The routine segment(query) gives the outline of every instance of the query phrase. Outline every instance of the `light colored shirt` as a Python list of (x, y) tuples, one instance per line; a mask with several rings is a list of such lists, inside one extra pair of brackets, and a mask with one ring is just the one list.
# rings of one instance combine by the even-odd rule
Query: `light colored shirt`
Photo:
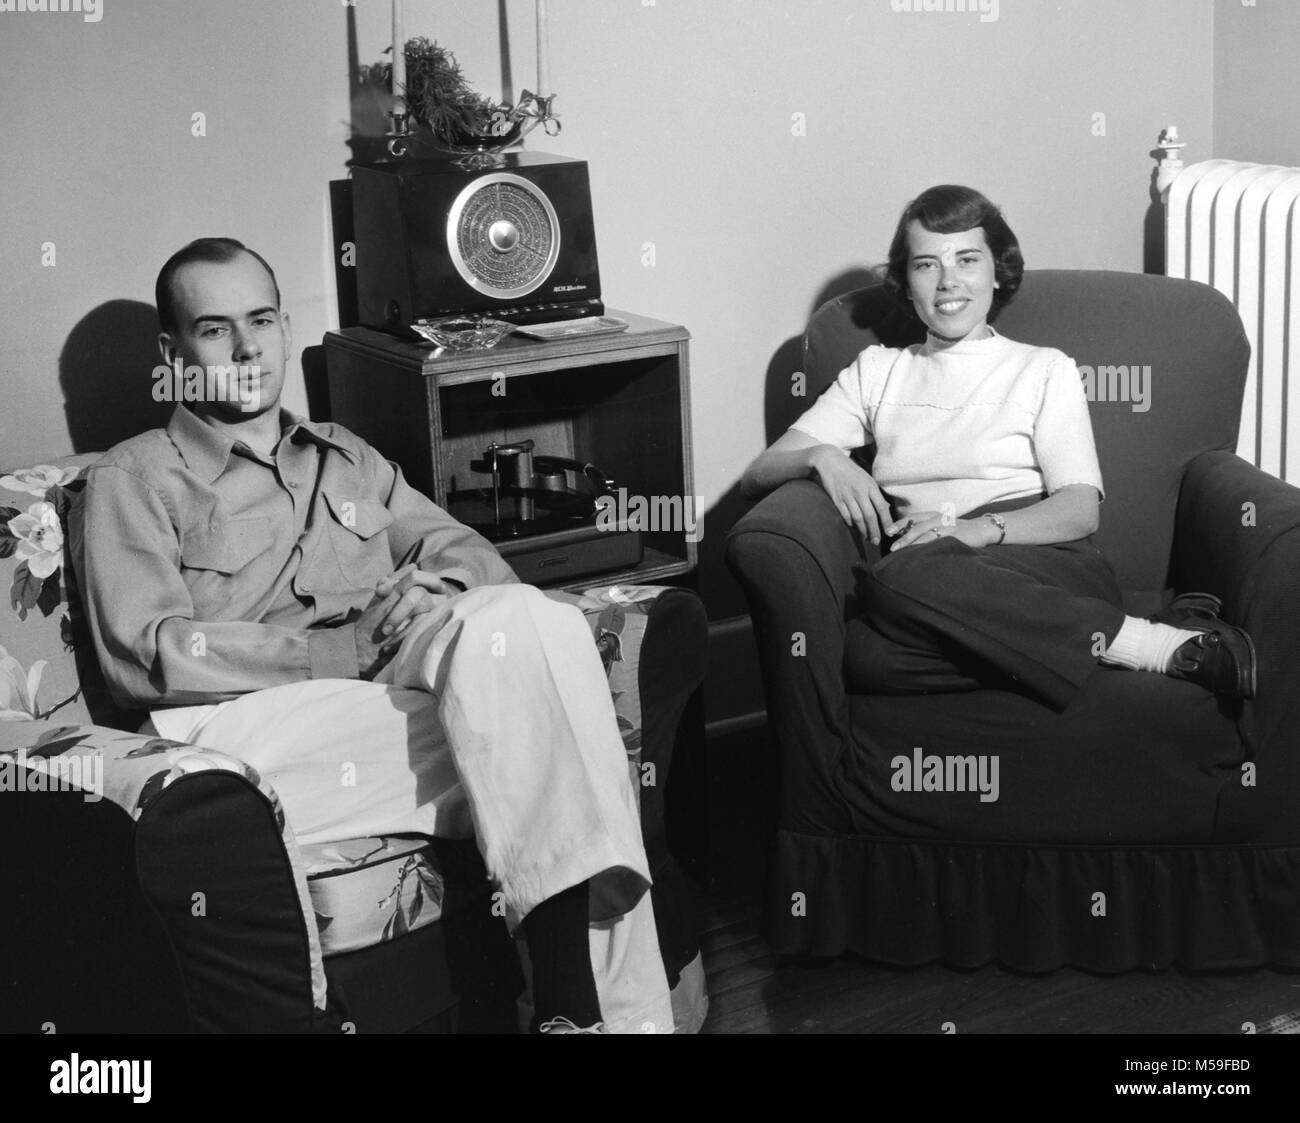
[(914, 511), (952, 512), (956, 517), (996, 501), (1050, 494), (1069, 484), (1090, 484), (1105, 498), (1083, 384), (1074, 361), (1058, 350), (1018, 343), (996, 333), (984, 339), (963, 341), (936, 351), (928, 341), (902, 350), (875, 345), (865, 350), (791, 427), (847, 453), (874, 441), (873, 479), (896, 504), (900, 518)]
[(487, 540), (462, 524), (406, 483), (399, 468), (342, 426), (307, 422), (281, 412), (282, 437), (268, 459), (203, 422), (179, 405), (166, 429), (152, 430), (119, 445), (89, 469), (81, 512), (84, 528), (73, 542), (88, 620), (109, 688), (120, 703), (148, 706), (211, 703), (271, 686), (317, 678), (358, 678), (360, 673), (353, 620), (372, 600), (377, 582), (406, 562), (466, 587), (517, 582), (517, 577)]

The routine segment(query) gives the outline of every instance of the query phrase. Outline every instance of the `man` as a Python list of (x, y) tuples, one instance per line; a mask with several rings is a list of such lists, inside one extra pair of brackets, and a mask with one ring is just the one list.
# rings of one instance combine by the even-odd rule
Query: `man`
[(165, 737), (223, 750), (255, 765), (276, 786), (298, 839), (310, 844), (401, 831), (477, 839), (490, 875), (502, 890), (509, 925), (525, 934), (533, 970), (535, 1028), (671, 1032), (672, 1018), (655, 932), (636, 805), (601, 663), (581, 613), (521, 584), (489, 543), (407, 485), (400, 470), (343, 427), (300, 420), (279, 407), (292, 342), (274, 273), (261, 257), (232, 239), (200, 239), (175, 254), (161, 270), (156, 289), (162, 358), (185, 376), (186, 396), (166, 426), (119, 444), (87, 473), (83, 570), (88, 619), (105, 676), (118, 699), (151, 709), (152, 728)]

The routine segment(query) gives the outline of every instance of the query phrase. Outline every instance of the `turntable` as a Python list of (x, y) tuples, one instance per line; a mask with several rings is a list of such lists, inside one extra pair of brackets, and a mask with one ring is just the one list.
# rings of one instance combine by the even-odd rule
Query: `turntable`
[(492, 541), (525, 584), (552, 584), (637, 566), (645, 555), (642, 534), (599, 518), (601, 506), (612, 503), (616, 482), (591, 463), (534, 453), (535, 441), (529, 439), (509, 444), (490, 443), (481, 460), (472, 461), (472, 470), (490, 477), (482, 488), (449, 492), (448, 513)]

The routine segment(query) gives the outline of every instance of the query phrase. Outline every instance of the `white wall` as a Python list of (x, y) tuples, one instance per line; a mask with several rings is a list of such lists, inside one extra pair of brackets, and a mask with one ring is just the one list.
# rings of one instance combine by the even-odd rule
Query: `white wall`
[(1300, 5), (1291, 0), (1259, 0), (1249, 4), (1239, 0), (1216, 0), (1214, 15), (1214, 134), (1212, 151), (1208, 144), (1195, 159), (1217, 158), (1300, 166), (1300, 86), (1296, 72), (1296, 56), (1300, 46)]

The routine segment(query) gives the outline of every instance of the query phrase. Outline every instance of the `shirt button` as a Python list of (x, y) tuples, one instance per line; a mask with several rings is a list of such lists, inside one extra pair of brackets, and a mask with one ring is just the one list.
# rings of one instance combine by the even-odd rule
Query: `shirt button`
[(300, 591), (304, 593), (311, 593), (311, 585), (307, 582), (301, 582), (299, 586)]
[(290, 481), (288, 485), (291, 489), (298, 489), (300, 486), (299, 482), (295, 481)]

